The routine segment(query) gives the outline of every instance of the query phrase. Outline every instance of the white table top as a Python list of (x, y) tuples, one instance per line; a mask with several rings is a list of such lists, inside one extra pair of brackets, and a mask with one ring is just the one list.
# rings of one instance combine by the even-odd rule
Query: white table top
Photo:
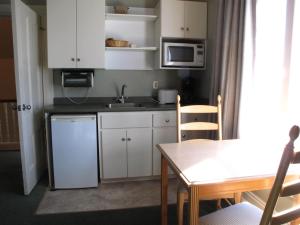
[[(160, 144), (159, 149), (164, 156), (172, 165), (183, 178), (190, 184), (197, 184), (197, 185), (223, 182), (227, 181), (248, 180), (273, 176), (276, 174), (285, 144), (280, 144), (272, 142), (272, 148), (270, 144), (262, 144), (262, 142), (246, 141), (235, 139), (234, 140), (212, 141), (197, 141), (177, 143), (167, 144)], [(296, 168), (297, 174), (300, 174), (299, 166)], [(295, 173), (295, 169), (293, 166), (292, 172)]]

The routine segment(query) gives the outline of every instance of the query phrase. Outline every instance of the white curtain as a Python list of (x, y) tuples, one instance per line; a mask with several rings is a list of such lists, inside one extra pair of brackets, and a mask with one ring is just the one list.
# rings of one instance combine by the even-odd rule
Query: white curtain
[(240, 109), (239, 136), (243, 138), (251, 138), (255, 137), (268, 138), (275, 140), (279, 137), (287, 138), (288, 129), (292, 124), (296, 124), (300, 125), (300, 23), (300, 0), (248, 0), (246, 7), (244, 55)]

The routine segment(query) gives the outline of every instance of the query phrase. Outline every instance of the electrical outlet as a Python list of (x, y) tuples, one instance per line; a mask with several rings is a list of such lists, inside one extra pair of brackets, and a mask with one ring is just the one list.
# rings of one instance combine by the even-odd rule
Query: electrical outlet
[(153, 81), (153, 89), (158, 89), (158, 81)]

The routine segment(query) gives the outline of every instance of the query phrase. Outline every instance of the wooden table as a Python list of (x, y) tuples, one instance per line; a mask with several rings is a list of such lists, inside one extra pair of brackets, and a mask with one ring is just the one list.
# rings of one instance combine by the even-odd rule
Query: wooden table
[[(199, 199), (203, 198), (214, 197), (231, 193), (269, 189), (272, 187), (274, 178), (280, 161), (284, 146), (283, 142), (272, 140), (272, 147), (269, 141), (259, 142), (234, 139), (235, 140), (211, 141), (197, 141), (167, 144), (162, 144), (158, 145), (158, 149), (162, 153), (161, 170), (161, 225), (167, 225), (168, 175), (168, 165), (171, 167), (176, 175), (186, 187), (189, 193), (189, 225), (198, 225)], [(289, 178), (299, 174), (299, 166), (289, 172)], [(266, 144), (261, 144), (265, 142), (269, 142)]]

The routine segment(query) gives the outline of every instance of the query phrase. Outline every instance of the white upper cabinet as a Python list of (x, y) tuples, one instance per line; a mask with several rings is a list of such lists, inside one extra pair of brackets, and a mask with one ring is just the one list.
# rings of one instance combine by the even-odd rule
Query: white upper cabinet
[(200, 39), (206, 39), (207, 33), (207, 3), (205, 2), (188, 1), (172, 0), (161, 0), (161, 36), (164, 37), (187, 38)]
[(76, 1), (72, 0), (47, 0), (47, 27), (48, 49), (48, 68), (59, 68), (61, 67), (66, 68), (75, 68), (76, 66), (76, 8)]
[(200, 2), (186, 1), (184, 2), (185, 20), (185, 37), (188, 38), (206, 39), (207, 35), (207, 3), (205, 2)]
[(48, 46), (48, 68), (104, 68), (104, 53), (105, 39), (104, 35), (105, 15), (105, 1), (101, 0), (89, 0), (88, 2), (85, 0), (47, 0), (47, 24)]
[(104, 32), (105, 34), (105, 5), (103, 0), (88, 0), (90, 1), (82, 0), (77, 0), (77, 57), (81, 60), (77, 62), (77, 67), (82, 68), (104, 68), (105, 37)]
[(173, 0), (161, 0), (161, 36), (166, 37), (184, 37), (184, 29), (185, 31), (184, 24), (184, 3), (183, 1)]

